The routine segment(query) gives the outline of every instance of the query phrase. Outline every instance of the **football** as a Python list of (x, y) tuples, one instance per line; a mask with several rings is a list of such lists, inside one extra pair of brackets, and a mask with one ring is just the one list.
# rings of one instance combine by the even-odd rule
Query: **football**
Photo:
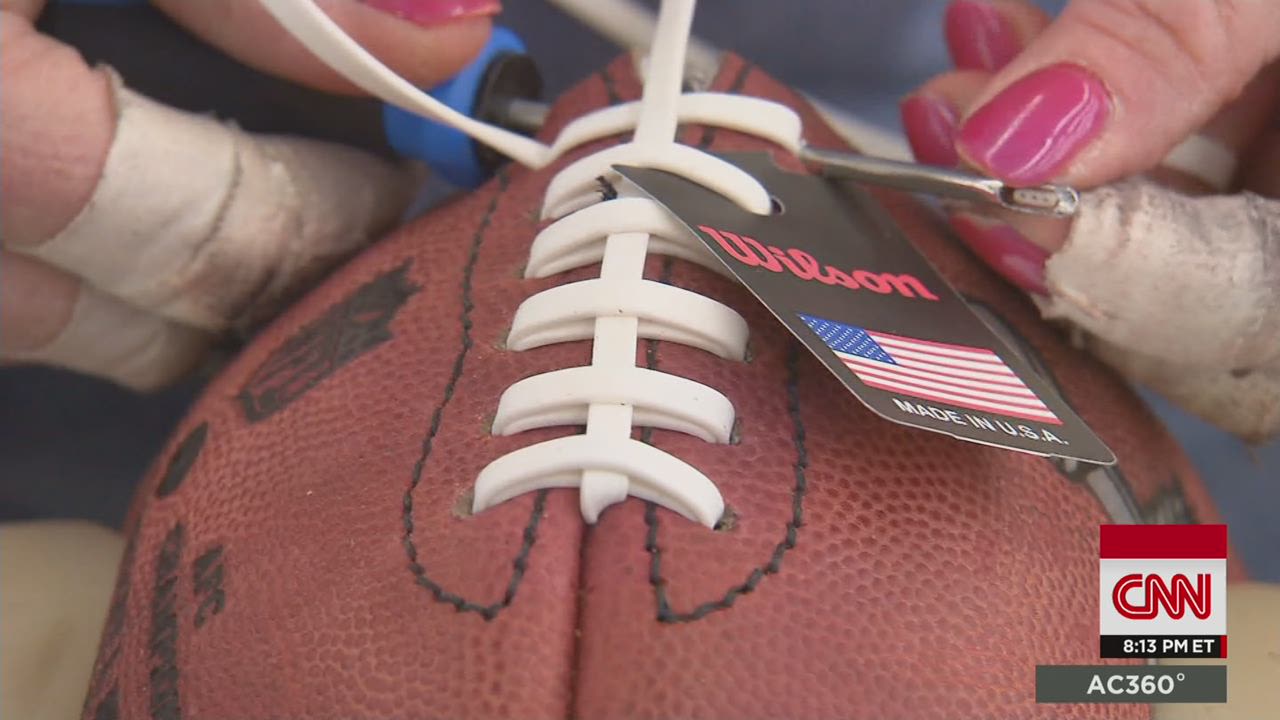
[[(1098, 663), (1098, 526), (1103, 523), (1220, 522), (1183, 452), (1126, 384), (1041, 321), (1033, 305), (950, 238), (939, 215), (907, 195), (876, 189), (874, 199), (993, 329), (1050, 381), (1119, 458), (1115, 466), (1096, 466), (985, 446), (891, 423), (868, 410), (755, 299), (686, 236), (629, 226), (609, 204), (631, 202), (606, 181), (543, 219), (549, 188), (570, 165), (631, 139), (628, 131), (582, 143), (539, 171), (508, 165), (485, 185), (422, 216), (351, 261), (271, 325), (204, 391), (139, 489), (126, 525), (129, 540), (85, 708), (85, 717), (241, 720), (277, 718), (875, 718), (1150, 717), (1145, 704), (1036, 705), (1035, 665)], [(612, 271), (606, 245), (648, 232), (630, 281), (716, 309), (673, 318), (641, 302), (595, 307), (570, 290)], [(549, 143), (575, 118), (640, 98), (642, 85), (629, 55), (584, 80), (555, 103), (540, 136)], [(747, 61), (726, 55), (709, 90), (766, 99), (794, 109), (815, 146), (846, 147), (806, 102)], [(631, 322), (623, 362), (637, 377), (690, 390), (676, 411), (636, 385), (579, 371), (620, 361), (595, 345), (605, 318)], [(804, 170), (792, 152), (738, 128), (688, 123), (678, 130), (681, 144), (705, 152), (767, 151), (781, 168)]]

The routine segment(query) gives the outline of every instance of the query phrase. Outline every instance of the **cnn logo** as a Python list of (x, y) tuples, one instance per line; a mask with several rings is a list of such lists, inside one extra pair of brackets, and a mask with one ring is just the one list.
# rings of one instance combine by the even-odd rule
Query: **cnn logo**
[(1152, 573), (1130, 573), (1123, 576), (1114, 584), (1111, 594), (1112, 605), (1121, 616), (1131, 620), (1154, 620), (1160, 613), (1162, 608), (1166, 616), (1174, 620), (1181, 620), (1188, 611), (1197, 619), (1206, 620), (1212, 613), (1212, 578), (1210, 573), (1194, 573), (1195, 582), (1185, 573), (1174, 573), (1167, 584), (1163, 575)]

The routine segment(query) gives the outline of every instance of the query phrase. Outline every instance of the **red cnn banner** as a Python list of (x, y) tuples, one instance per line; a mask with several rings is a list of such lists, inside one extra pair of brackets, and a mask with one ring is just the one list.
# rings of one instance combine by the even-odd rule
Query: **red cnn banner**
[(1226, 578), (1227, 530), (1225, 525), (1102, 525), (1100, 533), (1099, 594), (1100, 656), (1106, 658), (1226, 657)]

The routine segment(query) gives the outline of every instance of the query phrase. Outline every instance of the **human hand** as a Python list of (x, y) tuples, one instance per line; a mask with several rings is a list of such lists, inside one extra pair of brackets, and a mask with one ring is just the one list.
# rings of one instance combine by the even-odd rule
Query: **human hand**
[[(410, 201), (415, 182), (409, 170), (350, 148), (298, 138), (255, 136), (205, 117), (165, 107), (128, 90), (110, 69), (89, 67), (75, 50), (32, 28), (46, 0), (0, 0), (0, 72), (4, 93), (0, 115), (0, 363), (43, 362), (102, 376), (138, 389), (157, 388), (189, 371), (219, 332), (269, 316), (298, 289), (395, 223)], [(410, 82), (429, 87), (457, 73), (483, 47), (498, 0), (318, 0), (318, 4), (353, 38)], [(349, 95), (360, 92), (292, 39), (255, 0), (152, 0), (156, 6), (199, 37), (250, 66), (320, 90)]]
[(977, 255), (1032, 296), (1046, 318), (1068, 321), (1086, 347), (1134, 381), (1148, 385), (1194, 413), (1249, 440), (1262, 441), (1280, 431), (1280, 201), (1280, 135), (1274, 122), (1280, 90), (1280, 13), (1266, 0), (1074, 0), (1055, 21), (1023, 0), (954, 0), (946, 13), (946, 36), (957, 70), (933, 78), (902, 103), (903, 124), (918, 160), (932, 164), (969, 167), (1019, 186), (1059, 181), (1085, 190), (1076, 218), (1064, 222), (1003, 211), (951, 208), (951, 226)]

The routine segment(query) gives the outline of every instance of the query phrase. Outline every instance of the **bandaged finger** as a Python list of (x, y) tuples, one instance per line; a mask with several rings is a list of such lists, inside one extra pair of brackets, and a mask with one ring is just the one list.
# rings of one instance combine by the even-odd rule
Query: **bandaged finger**
[(1109, 343), (1205, 373), (1216, 371), (1242, 373), (1280, 370), (1280, 203), (1251, 194), (1197, 197), (1184, 196), (1147, 180), (1137, 179), (1086, 193), (1065, 245), (1045, 263), (1048, 298), (1039, 301), (1045, 317), (1065, 319)]
[[(36, 261), (8, 258), (1, 280), (6, 281), (0, 314), (6, 333), (0, 336), (0, 359), (9, 362), (53, 365), (104, 378), (138, 390), (156, 389), (182, 377), (197, 365), (211, 342), (206, 333), (139, 309), (95, 289), (52, 268), (16, 267)], [(15, 274), (26, 269), (41, 276), (20, 278)]]
[(54, 239), (21, 250), (86, 279), (93, 286), (134, 306), (189, 325), (216, 330), (275, 307), (295, 289), (394, 224), (414, 190), (404, 171), (362, 152), (330, 144), (291, 138), (265, 138), (246, 133), (231, 124), (169, 108), (132, 92), (112, 73), (113, 100), (117, 113), (117, 128), (98, 187), (80, 214)]
[(1092, 352), (1131, 380), (1153, 389), (1184, 410), (1249, 442), (1264, 443), (1280, 434), (1280, 372), (1265, 370), (1246, 372), (1228, 370), (1224, 368), (1191, 368), (1166, 358), (1094, 339), (1085, 341)]

